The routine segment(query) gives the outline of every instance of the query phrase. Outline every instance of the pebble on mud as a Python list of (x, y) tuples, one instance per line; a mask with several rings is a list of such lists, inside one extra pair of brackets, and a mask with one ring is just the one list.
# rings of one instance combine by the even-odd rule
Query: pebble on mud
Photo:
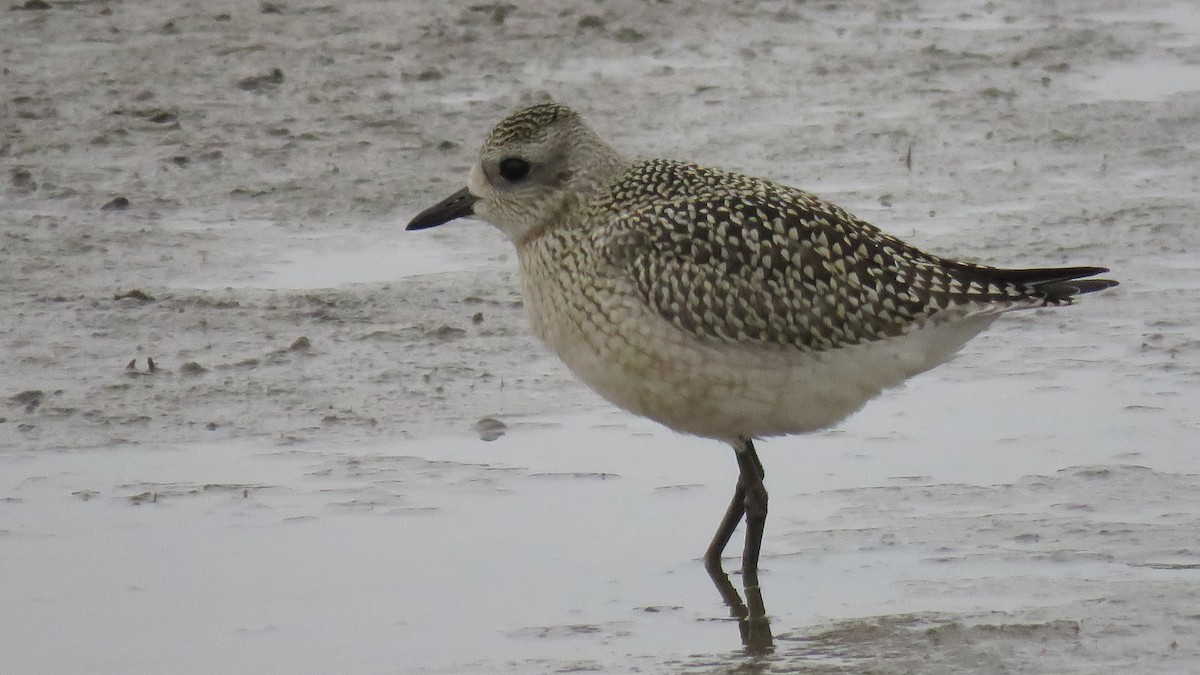
[(274, 68), (268, 73), (264, 75), (251, 76), (240, 79), (237, 83), (238, 88), (244, 91), (253, 91), (268, 90), (274, 88), (283, 83), (285, 77), (283, 71), (279, 68)]
[(138, 494), (128, 497), (130, 503), (135, 506), (145, 503), (156, 503), (158, 500), (158, 493), (150, 491), (146, 491)]
[(37, 190), (37, 183), (33, 180), (32, 175), (29, 171), (21, 168), (12, 169), (11, 176), (11, 184), (16, 191), (23, 192), (32, 192)]
[(111, 211), (128, 209), (130, 205), (130, 201), (125, 196), (119, 196), (112, 199), (101, 206), (101, 211)]
[(115, 301), (119, 301), (127, 299), (131, 299), (143, 302), (155, 302), (156, 299), (143, 291), (139, 289), (131, 289), (131, 290), (114, 294), (113, 299)]
[(578, 20), (577, 25), (578, 29), (604, 29), (606, 21), (602, 17), (595, 15), (585, 15)]
[(41, 403), (45, 395), (42, 390), (34, 390), (32, 389), (23, 391), (10, 397), (10, 401), (14, 404), (24, 406), (26, 413), (33, 413)]
[(198, 376), (205, 373), (209, 370), (197, 362), (185, 362), (180, 368), (180, 374), (187, 376)]
[(45, 393), (41, 390), (36, 390), (32, 389), (23, 391), (10, 397), (10, 400), (19, 404), (27, 404), (32, 401), (43, 398)]
[(460, 328), (453, 327), (448, 325), (443, 325), (426, 333), (427, 336), (443, 340), (449, 340), (458, 338), (466, 335), (466, 331)]
[(147, 120), (156, 124), (165, 124), (173, 122), (177, 120), (177, 114), (167, 111), (163, 111), (159, 110), (146, 117)]
[(475, 422), (471, 428), (479, 435), (480, 439), (486, 442), (494, 441), (504, 434), (507, 429), (507, 425), (500, 421), (492, 417), (484, 417)]
[(619, 42), (624, 43), (631, 43), (640, 42), (646, 39), (646, 34), (629, 27), (623, 27), (617, 31), (613, 37)]

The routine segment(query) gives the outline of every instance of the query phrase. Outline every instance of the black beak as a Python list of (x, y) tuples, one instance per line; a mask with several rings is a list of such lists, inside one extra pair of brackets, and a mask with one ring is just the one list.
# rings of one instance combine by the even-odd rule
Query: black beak
[(419, 230), (434, 227), (459, 218), (474, 215), (473, 205), (480, 199), (469, 192), (469, 189), (464, 187), (439, 203), (420, 212), (408, 223), (405, 229), (409, 231)]

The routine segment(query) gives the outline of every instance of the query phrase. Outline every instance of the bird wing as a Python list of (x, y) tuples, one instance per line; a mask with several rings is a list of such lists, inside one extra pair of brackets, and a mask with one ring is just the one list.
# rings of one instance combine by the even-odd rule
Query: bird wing
[(636, 288), (642, 300), (673, 325), (696, 336), (723, 343), (785, 345), (805, 350), (823, 350), (902, 335), (918, 324), (1017, 308), (1067, 302), (1074, 293), (1097, 289), (1063, 285), (1063, 281), (1097, 272), (1101, 268), (1066, 268), (1055, 270), (1006, 270), (957, 262), (924, 253), (810, 193), (753, 178), (679, 162), (653, 160), (636, 164), (610, 191), (600, 209), (622, 214), (603, 231), (602, 254)]

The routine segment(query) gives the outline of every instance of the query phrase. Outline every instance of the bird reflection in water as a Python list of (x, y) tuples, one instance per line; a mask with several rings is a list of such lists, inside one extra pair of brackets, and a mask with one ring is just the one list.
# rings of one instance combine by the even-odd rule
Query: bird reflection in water
[(769, 654), (774, 651), (774, 641), (762, 596), (761, 586), (757, 582), (745, 587), (745, 602), (722, 568), (719, 559), (714, 563), (706, 563), (706, 569), (723, 600), (730, 610), (730, 616), (737, 619), (742, 644), (747, 655), (755, 656)]

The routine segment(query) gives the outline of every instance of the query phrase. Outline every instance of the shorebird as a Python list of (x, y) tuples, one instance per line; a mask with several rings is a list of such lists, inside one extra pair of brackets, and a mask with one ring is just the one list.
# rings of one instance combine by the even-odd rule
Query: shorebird
[(742, 560), (743, 584), (758, 588), (758, 564), (768, 501), (754, 439), (822, 430), (837, 424), (884, 390), (945, 361), (1002, 314), (1012, 310), (1070, 304), (1075, 296), (1115, 286), (1116, 280), (1089, 278), (1109, 270), (1092, 266), (1010, 269), (973, 264), (923, 252), (811, 193), (765, 180), (666, 158), (630, 161), (601, 139), (574, 110), (553, 102), (518, 110), (500, 122), (486, 138), (464, 188), (414, 217), (405, 229), (419, 230), (472, 216), (497, 226), (516, 246), (525, 305), (536, 333), (582, 381), (616, 405), (680, 432), (727, 442), (734, 450), (740, 472), (732, 499), (704, 556), (709, 572), (720, 571), (722, 553), (743, 517), (747, 525)]

